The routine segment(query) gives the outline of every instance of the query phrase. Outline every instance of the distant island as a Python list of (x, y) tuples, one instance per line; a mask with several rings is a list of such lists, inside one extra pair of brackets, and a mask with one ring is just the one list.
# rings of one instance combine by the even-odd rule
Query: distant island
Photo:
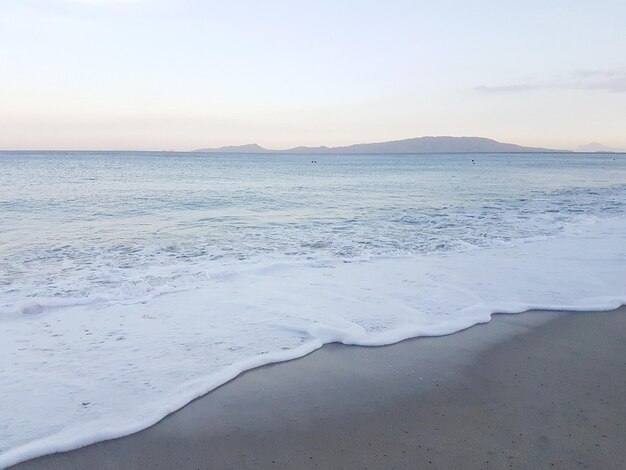
[(195, 150), (196, 152), (213, 153), (295, 153), (318, 154), (375, 154), (398, 153), (414, 154), (437, 153), (540, 153), (570, 152), (569, 151), (520, 146), (515, 144), (505, 143), (486, 138), (474, 137), (427, 136), (387, 142), (358, 144), (336, 147), (306, 147), (302, 146), (284, 150), (274, 150), (266, 149), (256, 144), (249, 144), (237, 146), (229, 146), (218, 148), (207, 148)]
[(594, 153), (622, 153), (625, 151), (614, 148), (609, 147), (597, 142), (591, 142), (591, 143), (584, 145), (579, 146), (578, 149), (579, 152)]

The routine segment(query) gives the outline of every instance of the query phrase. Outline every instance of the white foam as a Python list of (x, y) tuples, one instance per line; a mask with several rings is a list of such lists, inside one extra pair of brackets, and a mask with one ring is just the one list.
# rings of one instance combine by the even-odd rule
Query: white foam
[(33, 314), (42, 313), (44, 309), (84, 305), (99, 301), (105, 301), (112, 300), (111, 296), (97, 295), (93, 295), (86, 297), (78, 298), (66, 297), (68, 298), (32, 297), (25, 300), (13, 303), (0, 309), (0, 314)]
[(335, 259), (303, 261), (275, 260), (237, 263), (206, 274), (207, 281), (197, 289), (152, 296), (141, 303), (120, 303), (106, 298), (37, 300), (22, 304), (12, 313), (40, 310), (38, 315), (0, 315), (0, 353), (3, 358), (0, 395), (0, 468), (42, 454), (67, 450), (138, 431), (248, 369), (305, 355), (329, 342), (370, 346), (389, 344), (411, 337), (445, 335), (488, 320), (494, 312), (515, 313), (530, 309), (575, 310), (610, 310), (626, 302), (626, 218), (617, 218), (584, 225), (566, 236), (447, 254), (414, 255), (406, 257), (379, 257), (348, 263)]

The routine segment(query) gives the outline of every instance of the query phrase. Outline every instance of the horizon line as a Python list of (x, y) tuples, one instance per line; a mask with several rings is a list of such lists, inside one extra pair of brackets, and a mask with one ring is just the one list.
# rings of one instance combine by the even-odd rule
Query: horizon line
[[(69, 153), (85, 153), (89, 152), (96, 153), (169, 153), (218, 154), (241, 155), (274, 155), (278, 154), (287, 155), (306, 155), (306, 152), (288, 152), (292, 149), (280, 150), (268, 150), (265, 152), (219, 152), (218, 149), (196, 150), (178, 150), (172, 149), (166, 150), (144, 149), (0, 149), (0, 153), (8, 153), (12, 152), (21, 153), (35, 152), (56, 153), (64, 152)], [(447, 151), (433, 152), (371, 152), (367, 153), (361, 152), (352, 152), (316, 154), (316, 156), (323, 155), (427, 155), (454, 154), (540, 154), (544, 153), (557, 154), (626, 154), (626, 150), (608, 150), (588, 151), (561, 149), (546, 149), (548, 152), (502, 151), (465, 151), (451, 152)]]
[[(511, 145), (534, 150), (544, 150), (555, 153), (626, 153), (626, 149), (617, 149), (609, 147), (599, 150), (580, 150), (580, 147), (593, 145), (606, 146), (596, 141), (579, 145), (575, 149), (538, 147), (508, 142), (504, 142), (488, 137), (463, 135), (459, 136), (447, 135), (425, 135), (423, 136), (403, 138), (391, 140), (362, 142), (332, 146), (324, 145), (300, 145), (279, 149), (273, 149), (264, 147), (255, 142), (250, 142), (242, 144), (229, 144), (216, 147), (204, 147), (185, 150), (170, 148), (151, 149), (147, 148), (132, 149), (126, 148), (80, 148), (76, 149), (60, 148), (8, 148), (0, 149), (0, 152), (148, 152), (171, 153), (218, 153), (223, 149), (231, 149), (229, 153), (253, 154), (260, 153), (302, 153), (309, 149), (314, 150), (323, 149), (332, 153), (333, 149), (344, 149), (356, 146), (366, 145), (389, 144), (413, 140), (418, 140), (431, 138), (474, 139), (486, 140), (500, 144)], [(443, 154), (466, 153), (523, 153), (523, 151), (443, 151), (441, 152), (379, 152), (387, 154), (403, 154), (438, 153)], [(257, 146), (263, 152), (246, 151), (234, 152), (232, 148)], [(342, 152), (359, 154), (364, 152), (347, 152)]]

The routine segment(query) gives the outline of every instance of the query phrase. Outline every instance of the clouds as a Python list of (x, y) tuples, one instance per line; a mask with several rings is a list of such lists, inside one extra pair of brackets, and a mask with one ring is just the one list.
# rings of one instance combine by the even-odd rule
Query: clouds
[[(420, 135), (482, 135), (532, 146), (565, 148), (596, 140), (615, 147), (623, 147), (626, 121), (626, 69), (622, 45), (626, 43), (626, 1), (604, 0), (602, 14), (582, 0), (573, 8), (571, 0), (547, 2), (499, 2), (495, 0), (430, 2), (355, 0), (295, 0), (255, 1), (241, 0), (0, 0), (0, 147), (67, 148), (73, 146), (107, 148), (188, 148), (224, 145), (254, 141), (279, 149), (298, 145), (343, 145), (356, 141), (391, 140)], [(167, 124), (158, 116), (171, 116)]]
[(610, 71), (592, 70), (583, 70), (575, 73), (574, 76), (574, 81), (571, 85), (571, 88), (593, 90), (601, 90), (613, 92), (626, 92), (626, 70), (614, 70)]
[(558, 77), (548, 81), (531, 81), (516, 83), (508, 85), (481, 85), (474, 88), (475, 91), (482, 93), (512, 93), (536, 91), (540, 90), (555, 89), (585, 90), (592, 91), (602, 91), (616, 93), (621, 93), (626, 92), (626, 69), (614, 69), (612, 70), (577, 70), (563, 77)]

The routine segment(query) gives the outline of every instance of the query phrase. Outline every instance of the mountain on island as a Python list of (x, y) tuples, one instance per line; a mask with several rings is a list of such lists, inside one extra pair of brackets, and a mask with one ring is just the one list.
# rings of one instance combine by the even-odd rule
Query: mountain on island
[(581, 145), (577, 148), (579, 152), (600, 152), (598, 153), (606, 152), (610, 153), (613, 152), (622, 153), (619, 149), (609, 147), (597, 142), (592, 142), (585, 145)]
[(559, 150), (520, 146), (515, 144), (499, 142), (488, 138), (474, 137), (428, 136), (387, 142), (360, 144), (336, 147), (297, 147), (285, 150), (272, 150), (266, 149), (256, 144), (250, 144), (238, 146), (230, 146), (218, 148), (208, 148), (196, 150), (196, 152), (215, 153), (295, 153), (318, 154), (375, 154), (398, 153), (416, 154), (423, 153), (508, 153), (551, 152), (564, 152)]

